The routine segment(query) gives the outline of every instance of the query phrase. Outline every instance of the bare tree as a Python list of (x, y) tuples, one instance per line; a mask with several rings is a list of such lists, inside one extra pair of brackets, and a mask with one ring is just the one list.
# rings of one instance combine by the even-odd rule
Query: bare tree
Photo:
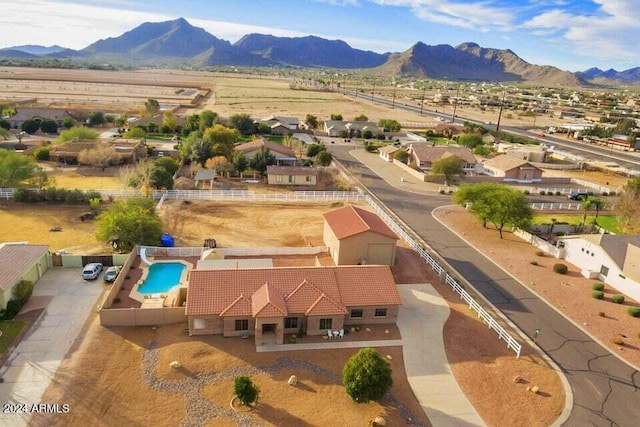
[(103, 170), (110, 165), (119, 162), (119, 156), (114, 147), (107, 144), (98, 144), (95, 148), (82, 150), (78, 154), (78, 162), (82, 164), (88, 164), (96, 168), (100, 168)]

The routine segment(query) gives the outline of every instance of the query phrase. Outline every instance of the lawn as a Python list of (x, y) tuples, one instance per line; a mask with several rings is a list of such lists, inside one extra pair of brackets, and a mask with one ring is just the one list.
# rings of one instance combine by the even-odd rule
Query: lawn
[(0, 321), (0, 330), (1, 334), (0, 339), (0, 358), (1, 360), (7, 350), (12, 344), (15, 339), (20, 333), (26, 325), (26, 323), (21, 321), (7, 320), (4, 321)]
[[(582, 214), (545, 214), (543, 215), (534, 215), (532, 222), (534, 224), (551, 224), (551, 219), (555, 218), (557, 222), (561, 223), (561, 222), (579, 226), (582, 222)], [(615, 234), (622, 234), (617, 225), (617, 220), (615, 215), (599, 215), (597, 221), (598, 225)], [(586, 223), (587, 225), (592, 223), (596, 215), (587, 215)]]

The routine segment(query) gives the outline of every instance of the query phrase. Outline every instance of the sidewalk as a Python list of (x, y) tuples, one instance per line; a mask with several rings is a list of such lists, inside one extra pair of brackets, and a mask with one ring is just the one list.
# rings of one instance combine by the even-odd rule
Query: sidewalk
[(398, 323), (403, 339), (403, 355), (407, 379), (417, 399), (434, 427), (447, 426), (485, 426), (483, 421), (460, 388), (450, 368), (444, 348), (443, 327), (449, 316), (450, 310), (447, 303), (430, 284), (397, 285), (403, 304), (400, 309)]

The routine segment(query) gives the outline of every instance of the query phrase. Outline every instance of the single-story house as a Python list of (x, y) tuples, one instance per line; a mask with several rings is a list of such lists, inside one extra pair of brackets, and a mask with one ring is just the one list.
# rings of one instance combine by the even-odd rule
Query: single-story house
[(81, 151), (95, 149), (98, 145), (102, 144), (110, 146), (114, 148), (118, 156), (120, 164), (125, 163), (136, 163), (139, 159), (147, 157), (147, 150), (143, 141), (139, 140), (120, 140), (116, 141), (101, 142), (93, 141), (70, 141), (53, 147), (50, 153), (50, 159), (63, 163), (74, 164), (78, 163), (78, 156)]
[(457, 125), (453, 124), (441, 123), (435, 126), (434, 131), (441, 134), (446, 137), (451, 138), (454, 136), (462, 134), (465, 132), (464, 126)]
[(25, 121), (31, 119), (39, 121), (45, 120), (54, 120), (61, 127), (65, 118), (70, 118), (75, 121), (76, 120), (67, 110), (48, 108), (19, 108), (16, 112), (16, 114), (5, 119), (10, 123), (11, 128), (16, 129), (20, 128)]
[(504, 153), (504, 154), (531, 162), (540, 163), (544, 163), (546, 156), (547, 150), (545, 146), (504, 143), (493, 144), (498, 153)]
[(234, 151), (243, 153), (248, 161), (252, 160), (256, 153), (264, 146), (276, 157), (276, 165), (287, 165), (294, 166), (297, 159), (295, 152), (290, 148), (280, 144), (261, 138), (245, 143), (239, 144), (234, 147)]
[(35, 283), (48, 269), (51, 265), (47, 245), (34, 245), (23, 243), (0, 243), (0, 309), (5, 309), (9, 301), (15, 298), (14, 294), (16, 286), (22, 281), (29, 281)]
[(580, 268), (583, 276), (599, 280), (609, 284), (620, 292), (640, 302), (640, 234), (630, 235), (595, 234), (558, 237), (558, 246), (564, 247), (562, 258)]
[(504, 182), (515, 182), (524, 183), (541, 182), (543, 171), (525, 160), (507, 155), (501, 155), (485, 161), (482, 165), (485, 174), (497, 177), (502, 177)]
[(409, 157), (409, 162), (414, 164), (424, 171), (430, 171), (433, 163), (439, 160), (453, 156), (461, 160), (463, 166), (463, 170), (468, 173), (475, 171), (477, 161), (471, 150), (467, 147), (445, 145), (433, 146), (426, 144), (410, 144), (408, 149)]
[(389, 162), (392, 162), (394, 158), (395, 153), (399, 151), (401, 149), (393, 145), (387, 145), (382, 147), (378, 148), (378, 150), (380, 157)]
[(256, 124), (264, 124), (270, 127), (272, 135), (283, 135), (297, 131), (299, 128), (299, 119), (295, 117), (273, 116), (269, 116), (263, 118), (256, 122)]
[(361, 137), (362, 133), (367, 130), (371, 131), (375, 135), (381, 131), (376, 122), (360, 121), (326, 120), (324, 123), (324, 130), (330, 137), (340, 137), (345, 134), (348, 138), (355, 137)]
[(300, 185), (315, 186), (317, 183), (317, 178), (318, 172), (316, 167), (288, 166), (279, 166), (271, 165), (267, 167), (267, 181), (269, 185)]
[(329, 251), (336, 265), (375, 264), (394, 266), (396, 251), (397, 236), (375, 213), (353, 206), (348, 206), (323, 214), (324, 222), (323, 240)]
[(237, 336), (254, 336), (256, 345), (271, 343), (284, 344), (284, 333), (314, 335), (325, 335), (329, 331), (339, 330), (351, 325), (378, 323), (385, 324), (394, 324), (397, 320), (398, 309), (401, 302), (390, 268), (386, 266), (346, 266), (322, 267), (290, 267), (239, 269), (194, 270), (190, 273), (185, 312), (188, 319), (189, 335), (221, 334), (226, 337)]

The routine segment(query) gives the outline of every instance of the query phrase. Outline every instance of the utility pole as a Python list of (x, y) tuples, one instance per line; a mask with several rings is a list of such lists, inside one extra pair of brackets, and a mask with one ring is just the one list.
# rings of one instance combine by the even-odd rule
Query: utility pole
[(374, 98), (375, 88), (376, 82), (374, 78), (373, 83), (373, 85), (371, 98), (371, 102), (374, 102)]
[(452, 123), (455, 123), (456, 112), (458, 100), (459, 92), (459, 84), (457, 87), (456, 93), (456, 97), (454, 101), (454, 105), (452, 117)]
[(394, 87), (392, 99), (392, 108), (394, 108), (395, 104), (396, 88), (397, 86), (394, 80), (393, 84), (394, 82)]
[(424, 100), (426, 88), (427, 87), (423, 87), (422, 97), (421, 99), (420, 112), (421, 117), (423, 113)]
[(503, 109), (505, 97), (505, 91), (503, 91), (503, 95), (499, 111), (499, 114), (496, 126), (496, 132), (499, 132), (500, 123), (501, 119), (501, 116)]
[(356, 80), (355, 95), (356, 100), (358, 96), (358, 92), (359, 80)]

